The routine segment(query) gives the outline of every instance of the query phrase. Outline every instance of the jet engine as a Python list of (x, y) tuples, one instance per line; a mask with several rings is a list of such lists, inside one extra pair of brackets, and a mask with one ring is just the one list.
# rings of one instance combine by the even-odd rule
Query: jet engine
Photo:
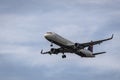
[(79, 43), (75, 43), (74, 46), (75, 49), (83, 49), (84, 47)]
[(53, 48), (52, 47), (50, 51), (52, 55), (53, 54), (58, 54), (59, 53), (59, 49)]

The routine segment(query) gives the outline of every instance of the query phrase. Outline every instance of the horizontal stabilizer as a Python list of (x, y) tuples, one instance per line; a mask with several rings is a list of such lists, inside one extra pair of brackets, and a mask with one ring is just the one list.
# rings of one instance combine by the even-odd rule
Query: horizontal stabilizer
[(97, 55), (107, 53), (105, 52), (101, 52), (97, 53), (93, 53), (93, 55)]

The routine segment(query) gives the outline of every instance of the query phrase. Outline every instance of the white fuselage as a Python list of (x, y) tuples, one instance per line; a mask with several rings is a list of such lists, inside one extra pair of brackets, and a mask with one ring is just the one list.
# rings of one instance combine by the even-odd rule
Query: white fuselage
[(61, 46), (61, 45), (66, 46), (74, 45), (74, 43), (64, 38), (57, 34), (53, 32), (48, 32), (44, 34), (44, 37), (51, 42), (53, 42), (58, 45)]

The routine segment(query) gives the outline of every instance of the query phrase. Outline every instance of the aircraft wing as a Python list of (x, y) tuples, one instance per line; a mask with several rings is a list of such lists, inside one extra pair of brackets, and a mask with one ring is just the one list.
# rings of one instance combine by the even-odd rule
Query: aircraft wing
[(113, 37), (113, 33), (112, 36), (109, 38), (101, 40), (93, 41), (85, 43), (84, 43), (79, 44), (85, 47), (92, 45), (95, 45), (100, 44), (105, 41), (111, 40)]
[(41, 54), (56, 54), (61, 53), (72, 52), (72, 49), (71, 51), (66, 48), (65, 49), (61, 48), (51, 48), (51, 50), (46, 52), (43, 52), (43, 50), (41, 50)]
[(44, 50), (41, 50), (41, 54), (51, 54), (51, 52), (50, 51), (44, 52), (42, 51)]

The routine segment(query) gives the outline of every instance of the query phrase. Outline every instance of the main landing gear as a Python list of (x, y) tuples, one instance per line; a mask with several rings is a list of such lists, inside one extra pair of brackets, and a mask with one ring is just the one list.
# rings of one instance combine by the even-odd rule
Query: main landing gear
[(63, 53), (62, 58), (66, 58), (66, 54), (65, 56)]

